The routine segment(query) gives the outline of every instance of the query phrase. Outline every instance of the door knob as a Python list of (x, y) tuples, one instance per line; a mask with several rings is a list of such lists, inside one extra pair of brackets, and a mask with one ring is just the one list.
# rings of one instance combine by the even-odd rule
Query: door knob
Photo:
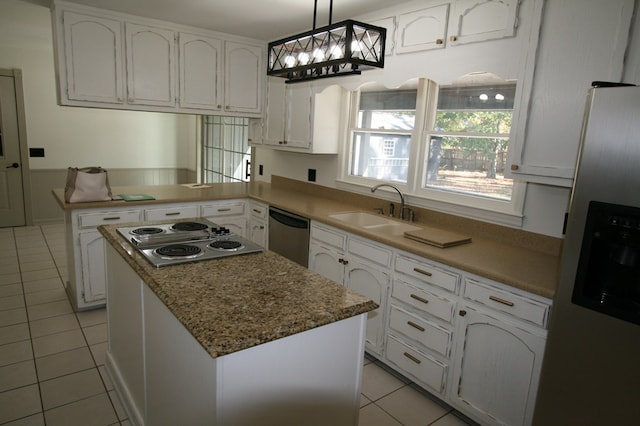
[(19, 168), (19, 163), (15, 162), (14, 163), (8, 166), (6, 166), (7, 170), (9, 168)]

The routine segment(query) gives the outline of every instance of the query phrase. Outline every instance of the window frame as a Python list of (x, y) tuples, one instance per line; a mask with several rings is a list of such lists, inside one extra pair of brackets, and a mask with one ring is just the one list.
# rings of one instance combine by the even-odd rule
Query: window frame
[[(423, 182), (426, 182), (428, 149), (437, 110), (438, 84), (426, 78), (419, 78), (416, 105), (416, 120), (411, 137), (408, 171), (406, 184), (393, 181), (388, 181), (351, 175), (353, 136), (354, 132), (363, 130), (358, 128), (359, 98), (360, 88), (356, 88), (349, 93), (346, 106), (349, 113), (342, 146), (337, 183), (338, 188), (364, 193), (370, 193), (369, 188), (381, 183), (389, 183), (399, 187), (411, 205), (458, 215), (480, 219), (512, 226), (522, 226), (526, 183), (514, 180), (511, 199), (509, 201), (472, 194), (430, 187), (422, 187)], [(516, 98), (512, 112), (514, 118), (509, 136), (510, 140), (507, 155), (514, 146), (511, 142), (515, 138), (517, 124), (516, 120), (519, 104)], [(389, 198), (394, 199), (394, 194), (389, 191)]]

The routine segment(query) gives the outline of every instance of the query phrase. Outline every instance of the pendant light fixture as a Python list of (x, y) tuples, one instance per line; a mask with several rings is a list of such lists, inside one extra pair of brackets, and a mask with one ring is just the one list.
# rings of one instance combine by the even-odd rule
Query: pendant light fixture
[(367, 24), (352, 20), (347, 20), (331, 24), (333, 0), (330, 0), (329, 19), (329, 25), (316, 29), (317, 0), (314, 0), (313, 29), (309, 31), (272, 42), (268, 44), (268, 75), (283, 77), (290, 83), (337, 76), (360, 74), (362, 69), (371, 68), (383, 68), (386, 33), (385, 28)]

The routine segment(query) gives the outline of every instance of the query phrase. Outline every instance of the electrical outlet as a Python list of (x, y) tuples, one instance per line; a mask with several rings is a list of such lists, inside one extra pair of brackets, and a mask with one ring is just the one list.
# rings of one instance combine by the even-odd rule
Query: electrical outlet
[(308, 181), (313, 182), (317, 181), (316, 180), (316, 169), (308, 169)]
[(29, 156), (32, 157), (45, 157), (45, 152), (44, 148), (29, 148)]

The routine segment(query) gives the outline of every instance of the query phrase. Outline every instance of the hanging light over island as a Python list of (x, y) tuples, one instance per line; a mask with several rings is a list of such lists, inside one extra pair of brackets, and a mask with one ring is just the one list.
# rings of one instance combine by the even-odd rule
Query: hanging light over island
[(288, 83), (298, 82), (322, 78), (359, 74), (365, 68), (384, 68), (384, 57), (386, 33), (385, 28), (372, 25), (352, 20), (346, 20), (331, 25), (331, 16), (334, 0), (330, 2), (329, 25), (316, 29), (317, 0), (314, 0), (313, 30), (268, 43), (268, 75), (286, 78)]

